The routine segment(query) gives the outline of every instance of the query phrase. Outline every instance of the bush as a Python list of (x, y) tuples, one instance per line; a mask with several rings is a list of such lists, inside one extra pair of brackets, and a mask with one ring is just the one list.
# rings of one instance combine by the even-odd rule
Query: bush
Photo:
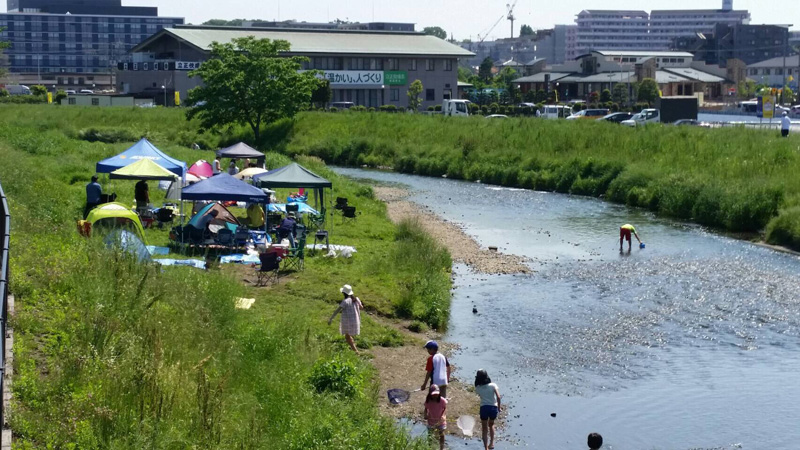
[(46, 87), (42, 85), (34, 85), (29, 89), (31, 89), (31, 93), (35, 96), (46, 96), (48, 91)]
[(428, 327), (425, 323), (418, 320), (414, 320), (416, 321), (412, 321), (408, 326), (408, 329), (413, 332), (420, 333), (426, 332), (429, 328)]
[(796, 249), (800, 249), (800, 206), (797, 206), (781, 210), (777, 217), (771, 219), (766, 228), (766, 241), (771, 244), (778, 245), (782, 245)]
[(376, 111), (375, 107), (369, 107), (368, 112), (371, 112), (372, 113)]
[(428, 106), (427, 109), (427, 111), (431, 112), (435, 111), (435, 107), (433, 106)]
[(319, 360), (313, 367), (308, 380), (317, 393), (323, 394), (328, 393), (345, 397), (350, 398), (356, 397), (360, 392), (362, 381), (359, 370), (353, 361), (347, 360), (340, 356), (337, 356), (330, 360)]
[(435, 105), (434, 110), (438, 112), (441, 112), (442, 110), (442, 105)]
[(0, 98), (5, 97), (9, 97), (10, 95), (10, 94), (6, 89), (2, 88), (0, 88)]
[(68, 97), (68, 96), (64, 90), (58, 90), (55, 95), (54, 98), (54, 102), (57, 104), (61, 104), (61, 100), (62, 100)]
[(338, 108), (336, 107), (330, 107), (328, 111), (331, 112), (338, 112)]
[(128, 128), (90, 128), (88, 129), (80, 130), (78, 133), (78, 138), (90, 142), (118, 143), (121, 142), (137, 142), (141, 137), (141, 135)]

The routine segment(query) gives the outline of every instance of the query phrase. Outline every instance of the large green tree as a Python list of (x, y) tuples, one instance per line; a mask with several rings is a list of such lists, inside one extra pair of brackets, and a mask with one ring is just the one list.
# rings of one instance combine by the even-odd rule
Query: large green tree
[(211, 57), (189, 75), (202, 78), (204, 84), (189, 91), (189, 105), (195, 105), (187, 110), (188, 119), (198, 117), (204, 129), (236, 125), (250, 125), (257, 143), (261, 138), (261, 128), (267, 124), (283, 118), (292, 117), (302, 108), (309, 104), (312, 94), (322, 82), (315, 71), (300, 72), (301, 66), (309, 58), (280, 55), (290, 50), (290, 44), (283, 40), (256, 39), (252, 37), (242, 37), (227, 43), (211, 43)]
[(492, 70), (494, 66), (494, 62), (490, 57), (486, 57), (481, 63), (479, 67), (479, 71), (478, 75), (484, 82), (488, 82), (492, 79), (493, 75), (492, 74)]
[(203, 25), (214, 26), (234, 26), (238, 27), (241, 26), (245, 19), (234, 19), (230, 20), (218, 19), (210, 19), (203, 23)]
[(438, 26), (434, 26), (430, 27), (425, 27), (422, 32), (427, 35), (431, 35), (439, 38), (445, 40), (447, 37), (447, 32), (442, 28)]
[(650, 78), (645, 78), (638, 84), (637, 95), (637, 101), (644, 102), (651, 104), (659, 97), (659, 88), (657, 83), (654, 79)]
[(409, 108), (416, 112), (422, 102), (421, 95), (424, 89), (424, 87), (421, 81), (417, 79), (409, 85), (408, 92), (407, 92)]
[(628, 85), (621, 83), (617, 83), (619, 84), (614, 85), (612, 93), (612, 101), (617, 104), (622, 105), (627, 104), (629, 100)]
[(520, 29), (520, 37), (527, 36), (531, 36), (535, 34), (535, 33), (532, 27), (528, 25), (523, 24)]

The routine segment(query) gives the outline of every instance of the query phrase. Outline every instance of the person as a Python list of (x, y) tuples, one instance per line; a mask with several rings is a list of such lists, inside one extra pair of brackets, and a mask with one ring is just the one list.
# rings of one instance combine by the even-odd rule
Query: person
[(590, 433), (587, 439), (587, 443), (590, 450), (597, 450), (601, 448), (603, 444), (603, 439), (601, 435), (597, 433)]
[(245, 168), (250, 167), (251, 167), (251, 160), (250, 158), (246, 158), (244, 166)]
[(248, 163), (248, 167), (250, 168), (254, 168), (258, 166), (257, 165), (255, 161), (252, 161)]
[(279, 241), (286, 238), (289, 240), (292, 247), (295, 247), (295, 236), (297, 224), (294, 212), (290, 212), (282, 221), (279, 226), (278, 231), (278, 237)]
[(86, 204), (83, 217), (86, 218), (91, 210), (100, 204), (101, 200), (102, 192), (102, 188), (98, 181), (98, 176), (94, 174), (91, 178), (91, 182), (86, 185)]
[(787, 112), (783, 112), (783, 116), (781, 120), (781, 133), (782, 137), (788, 137), (791, 126), (791, 121), (789, 117), (788, 116)]
[(210, 234), (211, 231), (209, 227), (217, 217), (219, 213), (216, 209), (212, 209), (209, 213), (202, 216), (198, 222), (198, 229), (206, 231), (207, 229)]
[(228, 170), (228, 174), (232, 176), (238, 174), (239, 170), (237, 166), (236, 165), (236, 160), (232, 159), (229, 165)]
[(636, 237), (637, 241), (641, 244), (642, 242), (637, 233), (634, 226), (630, 224), (626, 224), (620, 227), (620, 252), (624, 251), (623, 250), (623, 240), (626, 239), (628, 243), (628, 250), (630, 253), (631, 247), (631, 233)]
[(262, 207), (257, 203), (252, 203), (246, 208), (248, 226), (251, 228), (260, 228), (264, 226), (265, 222), (265, 213)]
[[(486, 370), (481, 369), (477, 371), (474, 383), (476, 392), (480, 398), (480, 409), (479, 413), (482, 427), (482, 439), (485, 450), (494, 449), (495, 431), (495, 427), (494, 423), (498, 414), (501, 410), (501, 399), (498, 386), (491, 381)], [(489, 438), (487, 443), (487, 433)]]
[(215, 157), (212, 168), (213, 172), (213, 175), (217, 175), (217, 174), (221, 173), (221, 165), (218, 157)]
[(424, 390), (429, 380), (433, 384), (437, 385), (442, 397), (447, 397), (446, 393), (451, 371), (450, 363), (445, 356), (438, 352), (438, 346), (437, 342), (431, 340), (426, 343), (424, 347), (430, 355), (426, 363), (426, 375), (420, 390)]
[(145, 208), (149, 205), (150, 201), (149, 194), (149, 187), (146, 180), (141, 180), (135, 184), (135, 198), (137, 205), (137, 209)]
[(440, 450), (444, 449), (445, 440), (446, 418), (446, 410), (448, 401), (440, 391), (440, 388), (435, 384), (431, 384), (428, 395), (426, 396), (425, 405), (424, 419), (427, 419), (429, 432), (438, 436)]
[(541, 112), (539, 108), (537, 108), (536, 111), (535, 115), (537, 118), (541, 117)]
[(358, 297), (354, 296), (354, 291), (350, 285), (345, 284), (340, 290), (344, 298), (327, 322), (329, 326), (337, 314), (341, 312), (341, 316), (339, 330), (352, 350), (357, 354), (359, 353), (355, 344), (353, 336), (360, 335), (360, 310), (363, 309), (363, 305)]

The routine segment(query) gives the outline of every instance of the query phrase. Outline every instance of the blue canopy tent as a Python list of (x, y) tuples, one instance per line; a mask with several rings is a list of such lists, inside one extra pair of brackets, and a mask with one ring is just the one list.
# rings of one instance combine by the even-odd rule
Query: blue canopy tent
[(173, 158), (165, 154), (146, 139), (142, 138), (141, 140), (123, 152), (115, 156), (102, 160), (96, 164), (96, 173), (109, 173), (119, 169), (143, 159), (148, 159), (171, 172), (183, 178), (184, 178), (187, 171), (187, 166), (185, 162)]
[(182, 189), (182, 200), (198, 201), (202, 200), (217, 201), (231, 201), (267, 204), (269, 201), (269, 196), (260, 189), (253, 186), (226, 173), (220, 173), (220, 174), (186, 187)]

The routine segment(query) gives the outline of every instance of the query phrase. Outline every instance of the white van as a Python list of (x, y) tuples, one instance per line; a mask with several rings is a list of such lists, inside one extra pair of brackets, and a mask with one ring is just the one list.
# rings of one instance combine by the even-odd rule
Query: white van
[(469, 106), (471, 102), (468, 100), (444, 100), (442, 107), (442, 113), (446, 116), (469, 116)]
[(541, 117), (548, 119), (564, 119), (568, 117), (572, 114), (572, 109), (570, 106), (558, 105), (544, 105), (542, 108), (542, 112)]
[(24, 85), (7, 85), (5, 88), (10, 95), (33, 95), (29, 87)]

